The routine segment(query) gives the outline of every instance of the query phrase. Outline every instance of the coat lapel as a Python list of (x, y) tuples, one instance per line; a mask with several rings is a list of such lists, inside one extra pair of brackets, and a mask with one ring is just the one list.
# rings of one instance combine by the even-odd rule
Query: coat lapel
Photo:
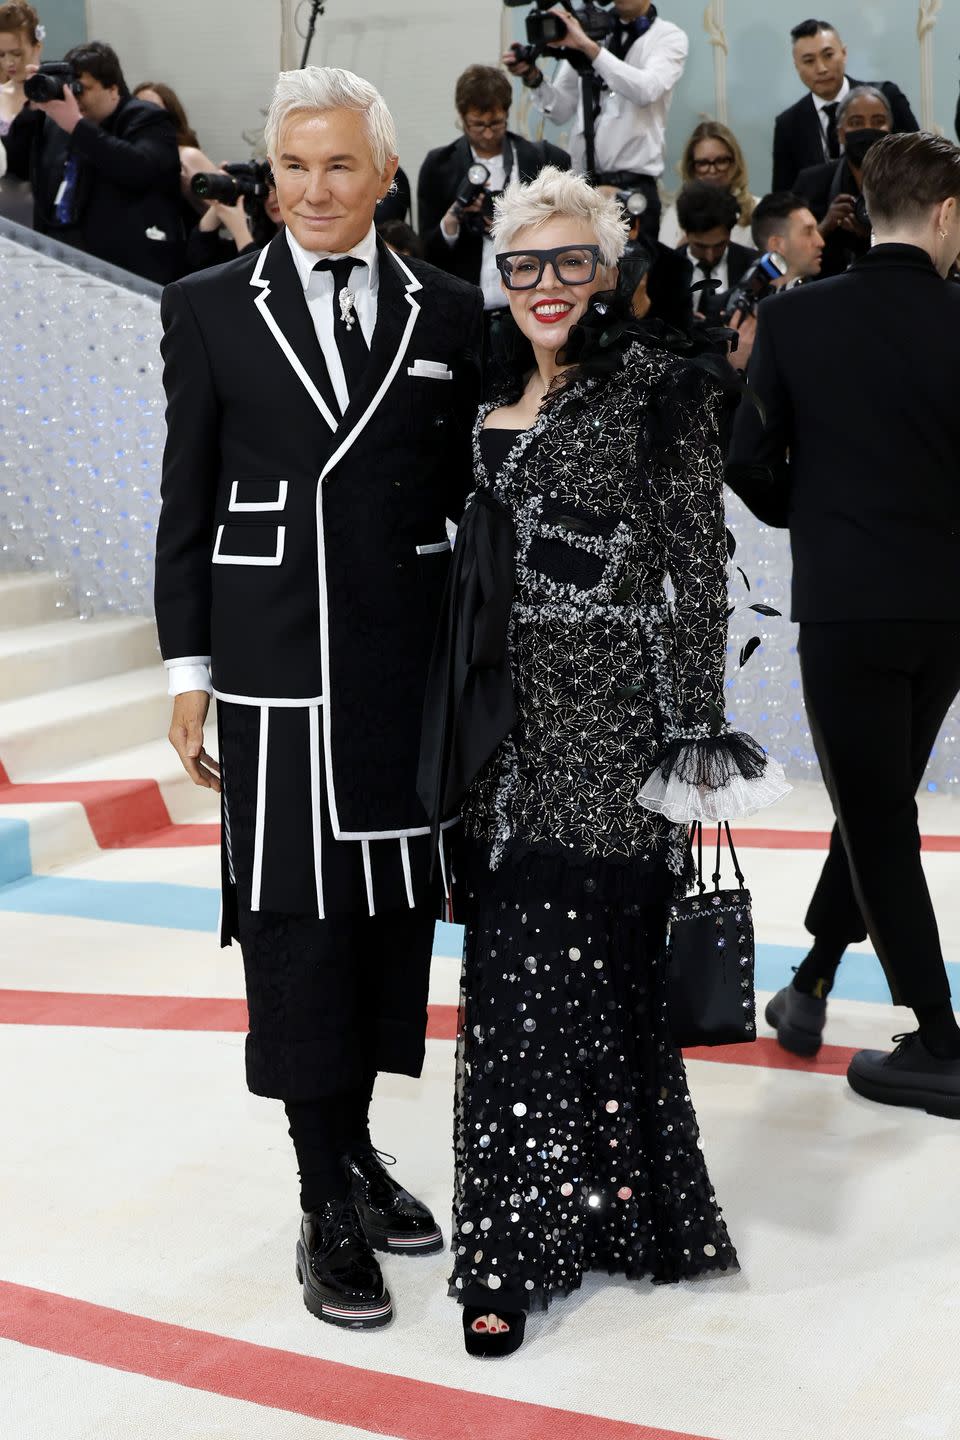
[(283, 230), (261, 251), (250, 284), (256, 291), (254, 303), (294, 371), (331, 431), (336, 431), (340, 422), (339, 409), (296, 268)]
[(337, 430), (335, 449), (327, 461), (320, 478), (324, 479), (348, 451), (356, 438), (370, 421), (387, 393), (407, 352), (421, 308), (414, 296), (423, 286), (399, 257), (378, 239), (379, 279), (377, 302), (377, 319), (370, 350), (370, 361), (361, 384), (351, 397), (349, 406)]

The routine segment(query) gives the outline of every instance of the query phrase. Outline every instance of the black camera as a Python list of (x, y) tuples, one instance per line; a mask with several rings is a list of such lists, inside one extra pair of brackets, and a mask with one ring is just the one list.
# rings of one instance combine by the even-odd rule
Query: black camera
[(273, 183), (271, 170), (268, 162), (250, 161), (226, 164), (221, 171), (196, 173), (191, 180), (191, 191), (200, 198), (229, 205), (235, 204), (241, 199), (263, 201)]
[[(602, 8), (611, 4), (614, 0), (589, 0), (577, 9), (572, 0), (535, 0), (534, 9), (526, 16), (527, 47), (516, 45), (512, 47), (519, 60), (532, 65), (547, 46), (562, 41), (567, 32), (567, 25), (561, 16), (549, 13), (558, 2), (577, 19), (588, 37), (601, 44), (615, 28), (615, 20)], [(575, 59), (578, 64), (584, 59), (580, 52), (554, 48), (549, 53), (560, 58)], [(508, 7), (518, 7), (529, 0), (503, 0)]]
[(64, 88), (76, 95), (81, 95), (83, 88), (73, 64), (65, 62), (48, 62), (40, 65), (38, 72), (24, 81), (24, 94), (27, 100), (39, 103), (48, 103), (64, 99)]
[(729, 322), (738, 311), (744, 317), (754, 313), (758, 304), (772, 292), (777, 281), (783, 278), (788, 268), (786, 260), (776, 252), (771, 251), (763, 254), (747, 269), (738, 285), (730, 293), (721, 317), (724, 322)]
[[(490, 174), (488, 167), (481, 162), (474, 162), (470, 167), (459, 188), (452, 207), (465, 227), (475, 233), (484, 236), (488, 231), (484, 220), (492, 220), (494, 215), (494, 203), (499, 193), (488, 190), (487, 185)], [(482, 195), (483, 201), (480, 211), (463, 214), (464, 210)]]

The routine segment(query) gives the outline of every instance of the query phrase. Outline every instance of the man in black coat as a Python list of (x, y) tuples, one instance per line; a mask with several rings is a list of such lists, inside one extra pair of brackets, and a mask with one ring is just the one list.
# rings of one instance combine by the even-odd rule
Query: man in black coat
[(130, 97), (118, 58), (110, 46), (97, 42), (74, 47), (65, 58), (77, 74), (80, 94), (65, 85), (62, 99), (23, 107), (4, 138), (10, 174), (30, 180), (34, 195), (34, 229), (161, 285), (182, 274), (184, 249), (180, 212), (180, 163), (174, 120), (164, 109)]
[(859, 204), (862, 192), (862, 167), (870, 147), (893, 129), (892, 110), (883, 92), (877, 87), (863, 86), (850, 91), (838, 110), (838, 132), (843, 148), (842, 157), (806, 169), (796, 178), (795, 193), (806, 200), (817, 220), (824, 243), (821, 273), (824, 277), (843, 273), (851, 263), (870, 249), (871, 232), (866, 216)]
[(727, 189), (702, 181), (692, 181), (683, 186), (677, 198), (678, 222), (687, 239), (678, 249), (691, 263), (695, 311), (706, 318), (718, 319), (730, 294), (759, 253), (755, 250), (732, 241), (731, 234), (739, 219), (739, 203)]
[(934, 915), (921, 864), (915, 795), (943, 720), (960, 687), (960, 507), (960, 413), (955, 390), (960, 364), (960, 289), (944, 280), (960, 249), (960, 151), (944, 139), (923, 134), (887, 136), (871, 148), (864, 165), (864, 191), (875, 230), (875, 246), (843, 275), (763, 302), (749, 377), (766, 413), (766, 424), (748, 403), (737, 414), (727, 480), (763, 522), (789, 528), (793, 555), (793, 618), (800, 623), (799, 654), (810, 728), (837, 819), (829, 855), (805, 922), (816, 942), (792, 984), (775, 997), (766, 1013), (786, 1048), (815, 1054), (825, 1024), (827, 995), (845, 946), (870, 934), (897, 1003), (913, 1008), (920, 1027), (892, 1052), (859, 1051), (847, 1071), (851, 1087), (873, 1100), (960, 1118), (960, 1039)]
[[(511, 180), (531, 181), (548, 163), (565, 170), (571, 166), (568, 153), (548, 141), (533, 142), (507, 129), (512, 93), (511, 81), (496, 67), (472, 65), (458, 78), (454, 99), (463, 134), (452, 143), (427, 152), (418, 177), (418, 228), (423, 241), (425, 258), (436, 266), (479, 287), (483, 292), (487, 335), (491, 339), (499, 321), (509, 322), (508, 308), (495, 261), (495, 248), (490, 237), (493, 195), (502, 191)], [(488, 172), (481, 194), (465, 206), (456, 202), (471, 167), (478, 164)]]
[[(240, 938), (248, 999), (247, 1082), (253, 1093), (283, 1099), (299, 1163), (303, 1217), (296, 1259), (306, 1307), (328, 1323), (363, 1329), (387, 1323), (393, 1309), (373, 1249), (420, 1255), (441, 1249), (442, 1237), (430, 1210), (388, 1177), (371, 1146), (367, 1112), (378, 1071), (420, 1075), (433, 933), (441, 896), (416, 779), (425, 680), (449, 562), (446, 520), (458, 516), (471, 481), (470, 436), (478, 399), (481, 296), (464, 282), (392, 253), (375, 235), (374, 212), (398, 165), (394, 124), (377, 90), (350, 72), (314, 67), (282, 75), (267, 119), (267, 144), (284, 228), (265, 249), (166, 288), (162, 306), (168, 431), (157, 547), (155, 599), (161, 647), (175, 697), (170, 737), (195, 783), (222, 789), (223, 943)], [(210, 691), (218, 698), (219, 766), (202, 748)]]
[[(791, 33), (794, 65), (809, 94), (776, 117), (774, 134), (772, 191), (794, 190), (797, 176), (805, 169), (840, 157), (837, 117), (839, 106), (851, 90), (866, 83), (846, 75), (847, 51), (834, 26), (825, 21), (810, 19), (796, 26)], [(885, 81), (879, 86), (890, 104), (894, 131), (914, 132), (920, 129), (906, 96), (892, 81)]]

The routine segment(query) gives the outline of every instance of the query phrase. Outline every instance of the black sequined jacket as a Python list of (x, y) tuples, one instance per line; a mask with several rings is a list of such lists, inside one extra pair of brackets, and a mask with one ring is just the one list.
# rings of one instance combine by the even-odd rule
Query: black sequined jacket
[(474, 432), (475, 487), (490, 489), (511, 514), (517, 534), (516, 585), (508, 639), (518, 722), (470, 787), (462, 812), (465, 835), (490, 844), (492, 868), (507, 854), (546, 852), (576, 860), (665, 863), (679, 877), (687, 873), (686, 829), (639, 805), (637, 792), (671, 742), (702, 740), (722, 730), (727, 608), (726, 555), (720, 425), (726, 397), (712, 378), (683, 358), (634, 342), (625, 351), (613, 375), (574, 379), (545, 406), (533, 427), (520, 433), (497, 477), (487, 474), (478, 437), (493, 404), (482, 406)]

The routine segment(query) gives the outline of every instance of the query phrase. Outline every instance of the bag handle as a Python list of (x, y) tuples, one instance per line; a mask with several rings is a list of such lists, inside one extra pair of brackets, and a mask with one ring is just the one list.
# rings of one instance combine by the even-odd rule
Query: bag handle
[(696, 821), (691, 825), (690, 834), (691, 851), (696, 840), (697, 854), (696, 881), (700, 895), (705, 894), (707, 888), (703, 878), (702, 833), (702, 823)]
[(717, 824), (716, 868), (712, 877), (715, 891), (719, 891), (721, 876), (721, 849), (722, 831), (725, 831), (728, 849), (730, 853), (736, 878), (740, 889), (744, 889), (744, 876), (740, 868), (733, 842), (729, 822), (725, 821)]

